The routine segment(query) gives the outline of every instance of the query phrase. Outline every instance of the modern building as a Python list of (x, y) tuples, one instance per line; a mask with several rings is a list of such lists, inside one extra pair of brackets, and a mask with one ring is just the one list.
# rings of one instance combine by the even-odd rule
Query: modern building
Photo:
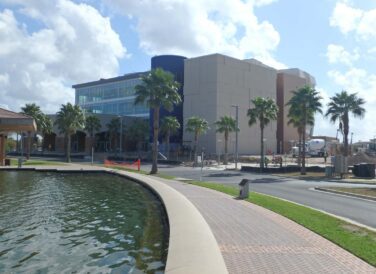
[[(185, 125), (188, 118), (192, 116), (199, 116), (206, 119), (210, 125), (210, 130), (204, 135), (200, 137), (200, 146), (209, 154), (222, 154), (224, 150), (224, 139), (223, 134), (216, 133), (215, 122), (225, 115), (235, 116), (235, 105), (239, 110), (239, 154), (260, 154), (260, 130), (257, 124), (249, 127), (248, 123), (247, 110), (252, 107), (251, 100), (257, 96), (273, 98), (277, 103), (280, 110), (278, 120), (270, 123), (264, 130), (264, 137), (265, 151), (272, 153), (283, 153), (288, 152), (292, 144), (298, 140), (298, 134), (296, 129), (287, 124), (288, 108), (285, 104), (292, 98), (292, 91), (306, 85), (315, 86), (315, 79), (309, 74), (299, 69), (293, 69), (277, 70), (254, 59), (242, 60), (219, 54), (213, 54), (188, 59), (182, 56), (172, 55), (166, 55), (156, 56), (151, 59), (151, 69), (161, 68), (172, 73), (180, 84), (179, 92), (183, 100), (183, 104), (175, 107), (171, 113), (161, 108), (160, 119), (168, 115), (176, 116), (182, 126), (179, 132), (171, 138), (171, 149), (178, 145), (193, 147), (193, 136), (185, 131)], [(150, 126), (150, 143), (153, 136), (152, 123), (153, 115), (145, 105), (134, 105), (135, 95), (134, 86), (141, 83), (141, 77), (149, 72), (143, 72), (127, 74), (123, 76), (74, 85), (76, 92), (76, 103), (90, 113), (149, 118)], [(231, 134), (228, 146), (230, 154), (235, 152), (235, 134)], [(159, 136), (160, 150), (164, 152), (162, 136)], [(312, 129), (308, 129), (307, 136), (312, 133)]]
[(135, 93), (134, 87), (141, 82), (141, 77), (149, 72), (139, 72), (137, 73), (132, 73), (117, 77), (79, 84), (72, 86), (75, 90), (75, 104), (80, 106), (83, 109), (90, 113), (103, 114), (108, 114), (124, 116), (133, 116), (149, 118), (149, 110), (144, 103), (144, 105), (134, 105)]
[[(251, 106), (251, 100), (257, 96), (268, 97), (276, 100), (277, 70), (263, 64), (255, 59), (241, 60), (219, 54), (214, 54), (185, 60), (184, 104), (183, 107), (184, 125), (190, 116), (198, 116), (206, 119), (210, 125), (210, 129), (206, 134), (201, 136), (199, 142), (199, 146), (203, 148), (207, 154), (222, 154), (224, 151), (224, 134), (216, 133), (215, 122), (225, 115), (229, 115), (235, 118), (235, 105), (239, 106), (239, 153), (244, 154), (258, 154), (260, 151), (260, 131), (258, 125), (249, 127), (248, 122), (247, 111)], [(277, 124), (274, 120), (264, 129), (264, 135), (265, 151), (269, 151), (276, 152), (276, 138)], [(184, 129), (183, 140), (185, 145), (192, 144), (193, 140), (192, 134), (188, 133)], [(235, 134), (231, 134), (229, 142), (229, 152), (233, 153), (235, 149)]]
[[(176, 81), (181, 85), (178, 91), (183, 101), (184, 99), (183, 89), (184, 85), (184, 60), (188, 58), (176, 55), (161, 55), (159, 56), (155, 56), (151, 58), (151, 69), (161, 68), (173, 74)], [(177, 145), (181, 145), (183, 136), (183, 103), (179, 105), (174, 107), (173, 111), (168, 111), (162, 108), (161, 107), (160, 114), (160, 120), (167, 116), (175, 116), (181, 125), (181, 126), (177, 133), (171, 136), (170, 140), (172, 148)], [(154, 112), (150, 111), (150, 143), (153, 139), (153, 113)], [(163, 141), (163, 136), (159, 135), (159, 142), (162, 143)]]
[[(293, 144), (298, 141), (298, 134), (297, 129), (292, 126), (288, 124), (288, 117), (287, 117), (289, 109), (286, 105), (292, 97), (293, 95), (292, 91), (296, 90), (306, 85), (314, 87), (316, 83), (315, 78), (306, 72), (296, 68), (291, 69), (279, 70), (277, 74), (277, 102), (279, 109), (278, 123), (277, 130), (277, 153), (285, 153), (289, 152)], [(307, 136), (312, 135), (312, 127), (307, 127)]]
[[(95, 132), (93, 138), (83, 129), (78, 131), (71, 136), (71, 152), (74, 153), (90, 155), (92, 144), (96, 152), (112, 152), (125, 151), (131, 149), (135, 149), (129, 146), (135, 145), (127, 142), (127, 137), (128, 135), (127, 130), (132, 123), (140, 123), (145, 120), (141, 117), (129, 116), (123, 116), (119, 118), (118, 115), (108, 114), (94, 114), (100, 119), (101, 128)], [(65, 153), (66, 149), (66, 140), (64, 134), (60, 133), (58, 127), (54, 125), (52, 132), (44, 136), (42, 147), (44, 152)], [(112, 119), (120, 119), (121, 126), (123, 130), (123, 134), (120, 134), (120, 127), (117, 134), (109, 134), (107, 125), (111, 122)], [(57, 115), (48, 115), (54, 124)]]

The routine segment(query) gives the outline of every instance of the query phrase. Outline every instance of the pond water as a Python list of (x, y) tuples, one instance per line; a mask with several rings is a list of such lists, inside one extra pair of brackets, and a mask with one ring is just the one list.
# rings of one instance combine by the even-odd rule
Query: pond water
[(0, 273), (163, 273), (167, 256), (168, 240), (168, 227), (162, 204), (149, 190), (139, 184), (117, 176), (106, 174), (65, 173), (22, 171), (0, 171)]

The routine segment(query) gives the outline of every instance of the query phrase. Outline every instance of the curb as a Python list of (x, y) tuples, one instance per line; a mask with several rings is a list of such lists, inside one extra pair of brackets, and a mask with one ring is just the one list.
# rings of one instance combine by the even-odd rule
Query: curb
[(339, 191), (323, 188), (318, 187), (314, 187), (315, 190), (319, 191), (332, 193), (336, 194), (340, 194), (346, 196), (360, 198), (373, 201), (376, 201), (376, 197), (369, 196), (365, 195), (351, 193), (347, 192)]
[[(320, 212), (349, 223), (366, 229), (376, 232), (376, 228), (371, 227), (358, 222), (351, 219), (334, 214), (327, 211), (323, 210), (313, 207), (300, 203), (299, 203), (286, 199), (271, 195), (259, 192), (253, 191), (256, 193), (274, 198), (278, 199), (297, 205), (301, 206)], [(282, 216), (284, 215), (279, 214)]]
[(219, 274), (229, 274), (218, 244), (209, 226), (204, 218), (195, 206), (182, 194), (176, 190), (155, 178), (148, 177), (148, 176), (114, 169), (98, 167), (94, 169), (83, 166), (67, 166), (63, 167), (51, 166), (45, 166), (42, 168), (35, 167), (21, 168), (0, 168), (0, 171), (23, 171), (50, 172), (99, 173), (110, 174), (116, 176), (120, 176), (140, 184), (150, 189), (159, 197), (165, 208), (167, 215), (169, 226), (169, 242), (165, 273), (178, 274), (194, 274), (198, 273)]

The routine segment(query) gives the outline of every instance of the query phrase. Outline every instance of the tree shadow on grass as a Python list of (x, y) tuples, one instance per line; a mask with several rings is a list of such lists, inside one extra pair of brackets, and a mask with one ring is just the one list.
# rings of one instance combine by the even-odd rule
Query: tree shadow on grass
[(235, 177), (242, 176), (242, 174), (240, 173), (212, 173), (210, 174), (204, 175), (204, 177)]
[(250, 180), (250, 183), (255, 184), (264, 184), (268, 183), (266, 184), (273, 183), (279, 183), (286, 182), (286, 180), (285, 179), (273, 178), (258, 178), (260, 179), (256, 179)]

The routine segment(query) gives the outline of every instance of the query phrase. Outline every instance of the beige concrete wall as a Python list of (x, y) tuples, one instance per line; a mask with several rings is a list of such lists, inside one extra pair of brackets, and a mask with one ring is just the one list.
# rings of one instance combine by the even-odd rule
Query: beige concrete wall
[[(281, 100), (278, 100), (279, 107), (283, 110), (280, 114), (281, 116), (278, 122), (280, 125), (278, 132), (278, 142), (283, 143), (283, 151), (288, 153), (291, 147), (290, 146), (292, 140), (298, 141), (298, 136), (297, 129), (292, 126), (287, 124), (289, 119), (287, 117), (289, 109), (286, 105), (292, 97), (293, 94), (292, 91), (296, 90), (306, 85), (315, 86), (316, 83), (314, 77), (303, 71), (298, 69), (288, 69), (284, 70), (278, 70), (278, 83), (277, 92), (279, 95)], [(307, 129), (307, 134), (309, 134), (310, 128), (309, 126)]]
[(6, 135), (4, 134), (0, 134), (0, 166), (4, 166), (5, 162), (6, 150), (5, 152), (6, 139)]
[(205, 150), (210, 153), (215, 153), (216, 147), (214, 126), (213, 124), (217, 118), (217, 103), (218, 85), (217, 81), (218, 77), (218, 55), (210, 55), (204, 57), (194, 58), (185, 60), (184, 79), (184, 100), (183, 111), (184, 123), (183, 144), (189, 145), (189, 144), (193, 145), (193, 135), (186, 132), (185, 127), (188, 118), (192, 116), (198, 116), (206, 119), (209, 123), (211, 129), (205, 135), (200, 137), (199, 143), (199, 147), (205, 147)]
[[(204, 146), (207, 153), (218, 154), (224, 152), (224, 136), (215, 132), (214, 122), (222, 116), (227, 115), (235, 117), (235, 109), (230, 105), (239, 105), (239, 154), (259, 154), (260, 150), (260, 134), (259, 125), (254, 125), (251, 129), (248, 125), (248, 119), (246, 115), (248, 109), (251, 105), (249, 101), (257, 96), (268, 97), (272, 98), (276, 101), (276, 82), (277, 74), (275, 69), (268, 67), (253, 60), (240, 60), (222, 55), (218, 54), (214, 54), (185, 60), (184, 110), (184, 116), (185, 122), (191, 116), (196, 115), (204, 118), (210, 123), (211, 128), (206, 135), (201, 137), (200, 146)], [(276, 153), (276, 122), (272, 122), (265, 130), (266, 145), (266, 149)], [(229, 152), (233, 154), (235, 146), (235, 133), (231, 133), (229, 140)], [(192, 136), (184, 131), (183, 141), (188, 141), (192, 140)]]

